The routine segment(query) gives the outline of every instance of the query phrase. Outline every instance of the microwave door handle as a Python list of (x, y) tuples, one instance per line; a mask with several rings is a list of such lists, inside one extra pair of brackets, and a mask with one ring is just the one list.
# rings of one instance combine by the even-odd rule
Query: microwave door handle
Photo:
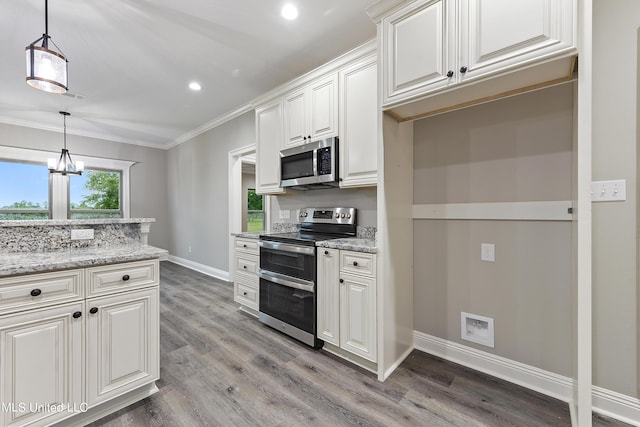
[(308, 281), (300, 279), (292, 280), (292, 278), (284, 278), (284, 276), (277, 273), (271, 272), (261, 269), (259, 269), (256, 273), (259, 278), (278, 284), (291, 288), (306, 291), (314, 294), (314, 286), (313, 282)]
[(313, 173), (313, 176), (318, 176), (318, 149), (314, 149), (312, 152)]

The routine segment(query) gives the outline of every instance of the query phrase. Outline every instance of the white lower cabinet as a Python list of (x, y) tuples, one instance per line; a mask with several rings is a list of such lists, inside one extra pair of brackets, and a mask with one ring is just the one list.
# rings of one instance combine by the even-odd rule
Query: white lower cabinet
[(242, 307), (251, 310), (244, 310), (256, 316), (259, 309), (259, 280), (256, 273), (259, 268), (259, 255), (258, 240), (239, 237), (235, 237), (235, 259), (234, 282), (234, 301), (240, 303)]
[(148, 289), (87, 300), (87, 403), (91, 406), (109, 399), (124, 392), (158, 379), (159, 375), (159, 300), (159, 288)]
[(51, 424), (68, 416), (66, 408), (60, 405), (80, 406), (83, 401), (83, 364), (82, 357), (83, 351), (84, 301), (47, 308), (32, 310), (10, 315), (0, 316), (0, 385), (0, 426), (42, 426)]
[[(123, 287), (113, 286), (111, 290), (99, 289), (100, 295), (93, 294), (89, 285), (97, 268), (81, 269), (4, 278), (0, 280), (0, 294), (20, 296), (0, 303), (0, 368), (0, 427), (19, 426), (48, 426), (60, 422), (66, 425), (83, 425), (109, 413), (99, 404), (120, 399), (121, 408), (145, 396), (138, 390), (145, 386), (151, 393), (153, 382), (159, 378), (159, 290), (157, 273), (152, 280), (139, 271), (158, 271), (159, 263), (157, 259), (99, 267), (100, 273), (116, 272)], [(146, 276), (137, 284), (133, 277)], [(26, 291), (30, 298), (22, 296)], [(131, 392), (137, 396), (126, 395)]]
[(377, 363), (377, 336), (375, 254), (356, 252), (343, 250), (319, 248), (317, 275), (318, 288), (317, 301), (318, 306), (317, 319), (318, 337), (328, 343), (371, 362)]

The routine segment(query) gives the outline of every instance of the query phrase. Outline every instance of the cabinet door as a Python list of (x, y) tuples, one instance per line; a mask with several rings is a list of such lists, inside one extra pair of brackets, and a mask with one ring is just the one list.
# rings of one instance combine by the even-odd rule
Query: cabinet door
[(282, 102), (280, 98), (268, 104), (260, 107), (256, 111), (256, 192), (260, 194), (275, 194), (284, 192), (280, 185), (280, 153), (282, 137)]
[(331, 137), (338, 134), (338, 90), (337, 73), (322, 79), (310, 85), (309, 90), (310, 105), (309, 120), (309, 134), (313, 140)]
[[(383, 51), (384, 94), (383, 105), (394, 103), (444, 87), (455, 81), (456, 43), (456, 34), (455, 5), (454, 0), (419, 0), (407, 8), (402, 9), (382, 20), (382, 28), (385, 45)], [(450, 70), (453, 74), (451, 79), (447, 74)]]
[(573, 9), (573, 0), (470, 0), (461, 2), (461, 21), (460, 66), (467, 68), (467, 72), (461, 75), (461, 80), (469, 80), (497, 72), (524, 65), (530, 62), (543, 60), (566, 51), (574, 50)]
[(341, 187), (350, 187), (369, 186), (377, 184), (377, 150), (378, 130), (377, 119), (378, 115), (377, 80), (377, 58), (373, 56), (344, 70), (339, 73), (340, 91), (340, 118), (339, 123), (340, 133), (339, 150)]
[[(0, 402), (4, 405), (0, 413), (0, 426), (47, 425), (70, 415), (70, 411), (83, 409), (82, 378), (83, 368), (82, 353), (83, 343), (84, 303), (80, 302), (46, 309), (38, 309), (14, 315), (0, 316)], [(72, 316), (77, 312), (82, 314), (76, 318)]]
[(342, 348), (375, 363), (376, 361), (376, 292), (375, 279), (367, 277), (341, 273), (340, 278), (342, 279), (340, 301), (340, 342)]
[[(87, 396), (89, 405), (93, 405), (122, 394), (159, 378), (159, 321), (158, 286), (149, 289), (90, 299), (87, 300)], [(98, 312), (92, 313), (96, 308)]]
[(308, 97), (306, 87), (288, 94), (284, 98), (284, 128), (285, 132), (284, 141), (285, 148), (301, 144), (306, 141), (309, 134), (307, 113), (308, 115), (307, 99)]
[(337, 249), (318, 248), (317, 273), (317, 330), (318, 338), (337, 346), (340, 345), (339, 335), (340, 331), (340, 297), (339, 274), (340, 257)]

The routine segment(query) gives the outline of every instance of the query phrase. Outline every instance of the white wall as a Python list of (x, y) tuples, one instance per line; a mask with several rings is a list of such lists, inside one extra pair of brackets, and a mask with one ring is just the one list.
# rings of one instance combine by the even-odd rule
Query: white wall
[[(82, 155), (131, 161), (136, 162), (130, 172), (131, 217), (151, 217), (156, 218), (156, 222), (152, 225), (149, 238), (149, 244), (162, 248), (169, 248), (169, 223), (167, 207), (166, 180), (166, 150), (151, 148), (105, 140), (67, 134), (67, 146), (72, 155)], [(23, 148), (59, 152), (62, 147), (62, 133), (5, 124), (0, 124), (0, 145)], [(11, 185), (20, 185), (20, 183), (11, 183)]]
[(167, 156), (167, 190), (169, 197), (170, 238), (168, 248), (171, 255), (225, 272), (229, 270), (229, 266), (228, 193), (229, 178), (228, 163), (228, 155), (229, 151), (255, 143), (255, 119), (252, 111), (200, 135), (169, 150)]

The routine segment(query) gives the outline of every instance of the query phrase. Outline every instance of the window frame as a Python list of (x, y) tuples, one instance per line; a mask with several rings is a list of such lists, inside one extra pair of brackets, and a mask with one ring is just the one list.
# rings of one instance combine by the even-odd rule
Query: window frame
[[(80, 155), (72, 154), (74, 161), (83, 161), (86, 169), (105, 170), (121, 172), (120, 190), (121, 194), (120, 206), (122, 218), (130, 218), (130, 168), (137, 162)], [(60, 174), (49, 174), (49, 220), (69, 219), (71, 214), (70, 201), (69, 176), (64, 176)], [(21, 148), (16, 147), (0, 146), (0, 160), (7, 161), (47, 165), (47, 159), (60, 157), (58, 152)]]

